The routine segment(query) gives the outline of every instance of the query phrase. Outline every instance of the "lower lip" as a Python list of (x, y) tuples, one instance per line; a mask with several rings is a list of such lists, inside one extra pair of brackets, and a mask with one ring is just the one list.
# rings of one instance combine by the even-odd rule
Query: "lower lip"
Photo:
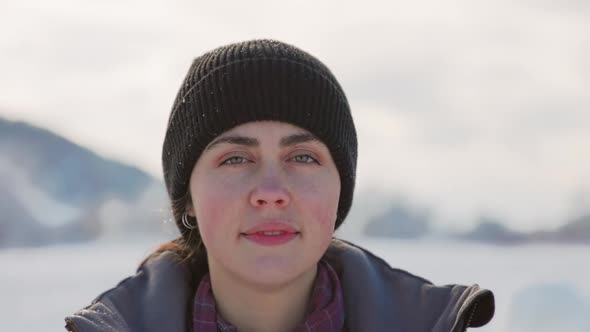
[(246, 239), (247, 239), (260, 245), (267, 246), (275, 246), (283, 244), (289, 242), (297, 237), (298, 233), (284, 233), (280, 235), (265, 235), (258, 233), (253, 233), (255, 234), (244, 235)]

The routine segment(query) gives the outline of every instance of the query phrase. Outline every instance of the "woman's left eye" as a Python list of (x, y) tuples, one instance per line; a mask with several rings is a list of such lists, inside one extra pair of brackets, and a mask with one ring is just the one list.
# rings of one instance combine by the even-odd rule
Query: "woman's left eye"
[(314, 158), (309, 155), (298, 155), (292, 158), (292, 159), (297, 162), (304, 163), (315, 163), (319, 164), (319, 162)]

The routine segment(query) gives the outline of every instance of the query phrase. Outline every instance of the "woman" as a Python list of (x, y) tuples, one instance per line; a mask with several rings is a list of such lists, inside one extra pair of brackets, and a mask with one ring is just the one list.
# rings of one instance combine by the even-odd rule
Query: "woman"
[(194, 61), (179, 91), (170, 116), (163, 148), (164, 177), (181, 237), (162, 247), (142, 263), (136, 274), (100, 296), (88, 307), (66, 319), (69, 331), (451, 331), (461, 331), (486, 324), (493, 316), (494, 302), (492, 293), (477, 286), (435, 286), (423, 279), (390, 267), (382, 259), (350, 243), (333, 238), (334, 231), (344, 220), (352, 204), (357, 156), (356, 132), (344, 92), (327, 67), (314, 57), (293, 46), (272, 40), (255, 40), (223, 46), (203, 55)]

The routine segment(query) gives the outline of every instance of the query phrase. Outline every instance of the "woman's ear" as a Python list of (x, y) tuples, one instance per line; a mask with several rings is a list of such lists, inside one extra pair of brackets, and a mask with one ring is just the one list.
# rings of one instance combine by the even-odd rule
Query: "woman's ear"
[(185, 198), (186, 204), (184, 213), (185, 213), (192, 217), (196, 217), (196, 215), (193, 202), (192, 199), (192, 195), (190, 195), (190, 191)]
[(186, 210), (185, 210), (188, 215), (192, 217), (196, 217), (195, 209), (194, 208), (192, 204), (193, 203), (189, 203), (186, 208)]

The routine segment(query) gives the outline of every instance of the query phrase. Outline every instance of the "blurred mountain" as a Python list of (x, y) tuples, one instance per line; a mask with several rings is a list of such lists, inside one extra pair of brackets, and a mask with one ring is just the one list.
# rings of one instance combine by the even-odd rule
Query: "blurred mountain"
[(67, 140), (47, 130), (35, 127), (22, 122), (14, 122), (0, 119), (0, 153), (3, 159), (7, 159), (15, 166), (25, 171), (30, 177), (31, 182), (36, 186), (59, 201), (74, 204), (78, 206), (85, 206), (111, 195), (126, 201), (132, 201), (154, 181), (151, 177), (137, 168), (100, 157), (91, 151)]
[(419, 238), (426, 235), (430, 232), (430, 221), (426, 212), (399, 203), (392, 206), (382, 214), (374, 217), (369, 220), (364, 230), (364, 234), (371, 236), (400, 238), (411, 239)]
[(0, 247), (40, 245), (63, 242), (84, 241), (102, 236), (126, 236), (122, 234), (150, 234), (162, 232), (163, 224), (170, 217), (167, 211), (167, 197), (164, 184), (135, 167), (101, 157), (93, 152), (47, 130), (21, 122), (14, 122), (0, 118), (0, 227)]
[[(384, 237), (404, 239), (415, 239), (427, 237), (433, 239), (442, 240), (479, 242), (497, 245), (515, 245), (531, 243), (578, 244), (590, 244), (590, 214), (586, 214), (565, 222), (561, 227), (553, 230), (537, 230), (529, 232), (520, 232), (508, 228), (511, 223), (488, 216), (480, 216), (474, 223), (472, 230), (464, 231), (438, 226), (431, 220), (428, 208), (417, 206), (411, 206), (405, 202), (403, 198), (398, 198), (392, 203), (386, 203), (389, 207), (384, 212), (369, 218), (362, 230), (365, 235), (377, 237)], [(361, 210), (367, 211), (369, 209), (365, 208)]]
[(590, 243), (590, 215), (585, 215), (574, 219), (557, 229), (556, 234), (558, 238), (565, 241), (578, 242), (586, 242)]
[(565, 222), (561, 227), (554, 230), (538, 230), (530, 232), (519, 232), (512, 230), (507, 227), (507, 223), (487, 217), (481, 217), (473, 229), (465, 233), (458, 233), (450, 236), (455, 239), (482, 242), (501, 245), (507, 244), (543, 243), (566, 244), (590, 244), (590, 215), (583, 215)]
[(552, 231), (539, 231), (531, 233), (529, 237), (531, 241), (540, 242), (567, 243), (573, 244), (578, 243), (583, 243), (590, 244), (590, 214), (584, 215), (572, 219), (562, 226)]
[(27, 212), (25, 208), (17, 197), (9, 190), (5, 190), (7, 187), (0, 177), (0, 184), (2, 199), (0, 199), (0, 212), (1, 210), (0, 224), (0, 246), (12, 246), (21, 243), (44, 243), (39, 230), (43, 230), (44, 226), (39, 224), (31, 214)]
[(498, 244), (519, 244), (527, 241), (527, 234), (516, 232), (509, 229), (501, 222), (490, 217), (481, 216), (476, 225), (472, 230), (462, 234), (457, 235), (457, 238), (464, 240), (484, 242)]

